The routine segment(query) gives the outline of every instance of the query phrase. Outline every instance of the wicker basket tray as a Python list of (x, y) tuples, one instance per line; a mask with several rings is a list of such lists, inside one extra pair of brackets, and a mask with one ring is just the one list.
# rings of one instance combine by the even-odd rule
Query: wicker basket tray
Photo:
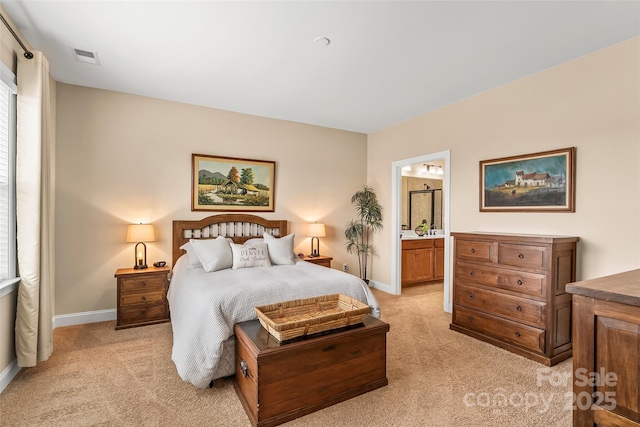
[(362, 322), (370, 310), (369, 306), (353, 298), (340, 294), (333, 294), (266, 305), (254, 308), (261, 324), (269, 333), (281, 342), (300, 337), (319, 333), (334, 329), (355, 325)]

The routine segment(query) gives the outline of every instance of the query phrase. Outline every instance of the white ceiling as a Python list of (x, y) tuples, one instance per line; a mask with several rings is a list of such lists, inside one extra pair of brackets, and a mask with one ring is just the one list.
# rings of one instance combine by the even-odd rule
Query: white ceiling
[[(349, 1), (272, 1), (36, 1), (0, 1), (33, 48), (45, 52), (53, 77), (58, 81), (280, 119), (366, 133), (370, 133), (578, 57), (640, 35), (640, 3), (633, 1), (468, 1)], [(73, 48), (97, 52), (102, 66), (81, 63), (74, 58)], [(324, 47), (313, 44), (317, 36), (328, 36), (331, 45)]]

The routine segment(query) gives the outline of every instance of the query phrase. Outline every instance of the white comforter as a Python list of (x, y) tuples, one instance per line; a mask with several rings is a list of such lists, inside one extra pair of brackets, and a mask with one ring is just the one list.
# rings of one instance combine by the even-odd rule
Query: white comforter
[(191, 268), (183, 255), (175, 264), (168, 293), (173, 333), (173, 345), (172, 358), (182, 379), (200, 388), (206, 388), (212, 379), (223, 351), (223, 342), (233, 335), (233, 324), (257, 318), (254, 307), (278, 302), (327, 294), (342, 293), (366, 303), (372, 308), (372, 315), (379, 317), (380, 311), (378, 303), (368, 287), (361, 279), (343, 272), (298, 260), (295, 265), (281, 265), (260, 268), (230, 269), (207, 273), (201, 267)]

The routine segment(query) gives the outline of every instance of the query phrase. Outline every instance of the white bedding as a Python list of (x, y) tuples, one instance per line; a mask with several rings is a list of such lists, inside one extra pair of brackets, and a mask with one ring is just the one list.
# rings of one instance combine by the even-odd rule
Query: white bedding
[(333, 269), (298, 260), (294, 265), (276, 265), (269, 267), (220, 270), (208, 273), (201, 267), (190, 267), (182, 255), (174, 267), (168, 294), (173, 332), (173, 343), (172, 358), (182, 379), (200, 388), (206, 388), (212, 380), (216, 378), (217, 367), (223, 352), (223, 343), (232, 336), (234, 323), (256, 319), (254, 307), (284, 301), (329, 294), (342, 293), (366, 303), (372, 308), (371, 314), (379, 318), (380, 309), (377, 301), (364, 281), (355, 276)]

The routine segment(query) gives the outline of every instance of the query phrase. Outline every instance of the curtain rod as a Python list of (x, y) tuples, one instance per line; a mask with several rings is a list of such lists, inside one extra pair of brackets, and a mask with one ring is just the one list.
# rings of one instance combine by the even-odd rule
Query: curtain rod
[(0, 12), (0, 18), (6, 27), (8, 29), (15, 39), (17, 41), (24, 51), (24, 57), (28, 59), (32, 59), (33, 57), (33, 53), (26, 48), (26, 47), (15, 32), (14, 31), (9, 24), (2, 14)]

